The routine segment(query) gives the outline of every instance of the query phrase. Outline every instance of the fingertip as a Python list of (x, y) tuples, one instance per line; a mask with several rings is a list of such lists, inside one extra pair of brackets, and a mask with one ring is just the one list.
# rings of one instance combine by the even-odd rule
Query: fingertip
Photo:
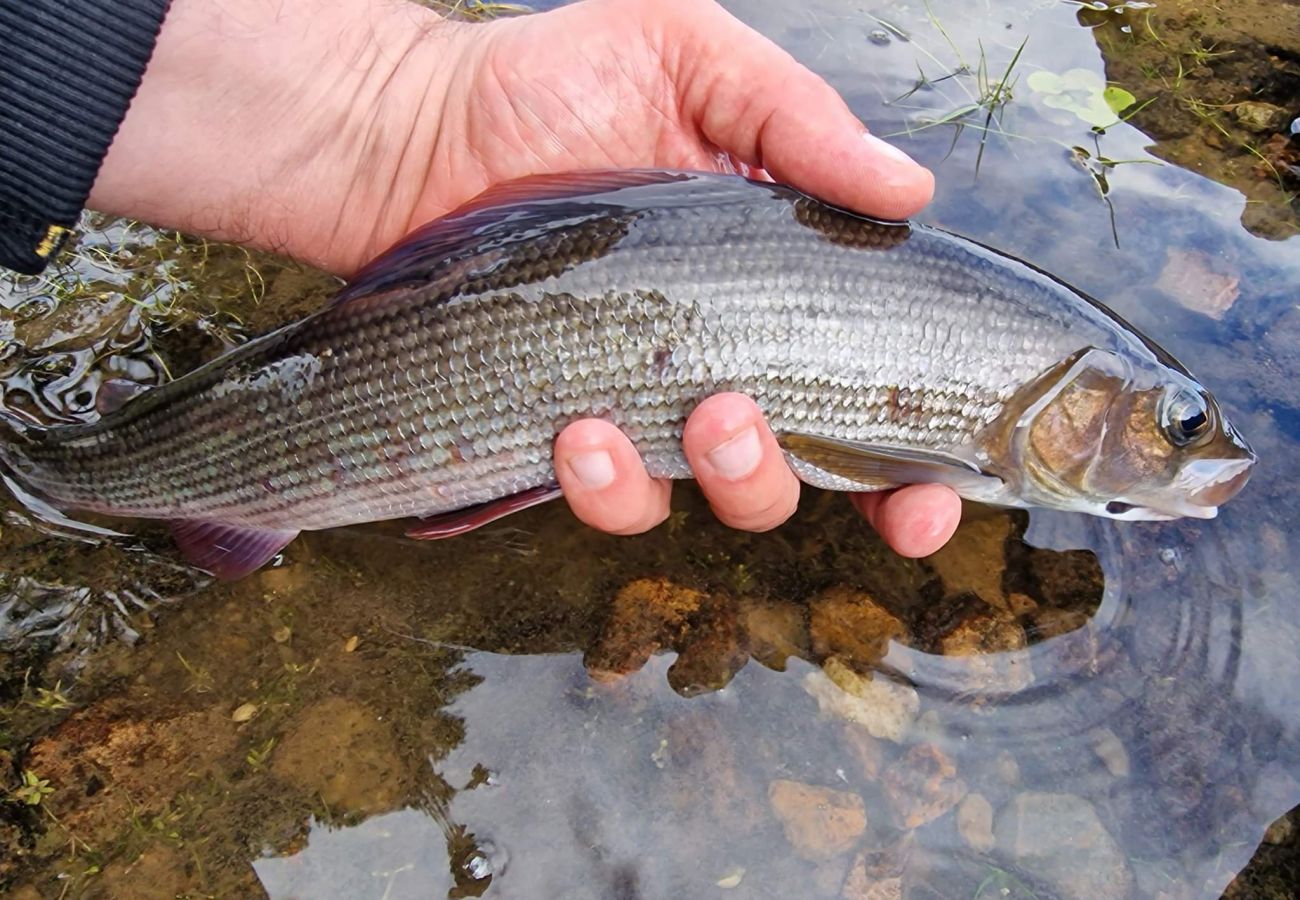
[(904, 557), (918, 558), (930, 555), (942, 548), (957, 530), (961, 515), (961, 501), (956, 493), (944, 485), (919, 483), (890, 492), (870, 495), (859, 495), (855, 503), (895, 552)]
[(785, 522), (797, 509), (800, 487), (758, 405), (749, 397), (735, 393), (722, 393), (707, 398), (689, 415), (683, 437), (683, 448), (697, 481), (719, 519), (731, 527), (752, 531), (767, 531)]
[(585, 419), (568, 425), (555, 440), (553, 458), (555, 473), (566, 500), (577, 518), (598, 530), (616, 534), (633, 534), (647, 531), (661, 523), (669, 515), (671, 484), (649, 477), (634, 445), (615, 425), (599, 419)]

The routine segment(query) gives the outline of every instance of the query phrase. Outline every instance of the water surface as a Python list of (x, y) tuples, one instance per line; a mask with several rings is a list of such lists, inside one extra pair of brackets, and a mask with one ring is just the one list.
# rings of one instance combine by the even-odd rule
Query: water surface
[[(23, 851), (0, 871), (30, 896), (513, 897), (1219, 897), (1260, 847), (1296, 846), (1280, 818), (1300, 802), (1300, 625), (1294, 556), (1300, 403), (1296, 359), (1300, 258), (1283, 183), (1244, 184), (1236, 129), (1206, 159), (1210, 176), (1165, 162), (1189, 157), (1126, 123), (1093, 130), (1103, 78), (1150, 69), (1121, 83), (1139, 104), (1209, 96), (1230, 41), (1196, 53), (1180, 44), (1186, 2), (1092, 10), (1060, 2), (769, 3), (734, 0), (728, 7), (832, 81), (864, 119), (938, 172), (938, 196), (922, 218), (1027, 258), (1104, 300), (1200, 373), (1262, 458), (1250, 487), (1213, 522), (1119, 523), (1054, 513), (971, 510), (951, 548), (923, 562), (894, 558), (837, 497), (807, 491), (796, 520), (771, 535), (735, 534), (715, 524), (695, 492), (679, 487), (674, 518), (650, 535), (628, 541), (586, 532), (561, 507), (535, 510), (451, 543), (415, 544), (386, 524), (304, 536), (275, 568), (228, 587), (183, 569), (161, 531), (67, 539), (14, 507), (5, 522), (8, 727), (18, 763), (54, 788), (38, 805), (5, 804), (4, 835)], [(106, 298), (97, 312), (57, 295), (17, 317), (3, 400), (57, 419), (89, 414), (98, 379), (123, 374), (154, 382), (316, 303), (330, 281), (271, 261), (111, 227), (84, 239), (79, 269)], [(137, 270), (85, 268), (124, 243), (154, 257)], [(1295, 881), (1287, 862), (1234, 891), (1259, 897)], [(25, 281), (5, 302), (18, 307), (54, 292)], [(1196, 76), (1176, 83), (1180, 58)]]

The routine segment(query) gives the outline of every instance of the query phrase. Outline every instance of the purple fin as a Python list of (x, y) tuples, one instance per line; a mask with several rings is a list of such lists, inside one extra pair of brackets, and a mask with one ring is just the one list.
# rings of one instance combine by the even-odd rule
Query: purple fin
[(197, 520), (174, 520), (170, 523), (174, 539), (189, 562), (223, 580), (237, 580), (257, 570), (276, 555), (300, 533), (296, 530), (282, 530), (260, 529), (217, 522)]
[[(490, 228), (508, 221), (512, 234), (528, 234), (530, 225), (540, 226), (571, 217), (558, 215), (550, 204), (572, 200), (576, 206), (571, 212), (577, 218), (586, 210), (593, 214), (608, 214), (608, 205), (603, 206), (594, 198), (626, 188), (688, 180), (699, 175), (669, 170), (634, 169), (592, 171), (529, 176), (494, 185), (446, 215), (418, 227), (359, 270), (348, 285), (329, 302), (333, 305), (427, 280), (442, 267), (460, 257), (475, 255), (489, 248)], [(584, 198), (590, 199), (589, 209), (583, 210)]]
[(456, 536), (473, 530), (509, 515), (560, 497), (563, 492), (557, 483), (551, 482), (506, 497), (462, 509), (425, 518), (419, 524), (406, 532), (406, 536), (419, 540), (433, 540)]
[(124, 379), (108, 379), (101, 383), (98, 389), (95, 400), (96, 410), (100, 416), (106, 416), (116, 411), (132, 398), (149, 389), (149, 386)]

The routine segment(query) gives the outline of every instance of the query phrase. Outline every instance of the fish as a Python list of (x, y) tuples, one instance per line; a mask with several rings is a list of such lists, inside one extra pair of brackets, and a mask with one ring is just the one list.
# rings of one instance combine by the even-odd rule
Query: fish
[(366, 266), (321, 309), (238, 347), (166, 384), (141, 391), (111, 383), (100, 393), (97, 421), (44, 427), (5, 415), (0, 464), (11, 487), (52, 508), (167, 521), (186, 558), (220, 578), (239, 579), (267, 563), (302, 531), (412, 517), (411, 538), (450, 537), (561, 495), (551, 458), (555, 435), (576, 419), (601, 416), (626, 432), (654, 478), (691, 478), (681, 444), (685, 419), (702, 398), (722, 390), (749, 394), (765, 413), (791, 468), (806, 484), (830, 490), (869, 491), (916, 483), (946, 483), (966, 499), (1000, 506), (1067, 510), (1124, 520), (1210, 517), (1245, 486), (1257, 458), (1213, 397), (1174, 357), (1098, 301), (1031, 264), (936, 226), (865, 218), (782, 184), (723, 174), (658, 169), (597, 171), (528, 177), (501, 184), (413, 232)]

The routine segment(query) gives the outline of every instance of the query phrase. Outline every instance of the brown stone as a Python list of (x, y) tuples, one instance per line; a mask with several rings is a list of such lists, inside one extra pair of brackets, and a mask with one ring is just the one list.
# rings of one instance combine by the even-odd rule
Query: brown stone
[(371, 814), (395, 809), (406, 795), (410, 779), (401, 761), (391, 727), (377, 719), (372, 711), (357, 701), (340, 697), (327, 697), (299, 714), (272, 754), (271, 769), (275, 775), (313, 796), (319, 794), (332, 811)]
[(1024, 689), (1033, 681), (1033, 674), (1026, 651), (1027, 641), (1023, 628), (1011, 614), (998, 610), (967, 617), (942, 638), (940, 643), (944, 656), (969, 657), (969, 665), (964, 674), (965, 689), (974, 692), (1012, 692)]
[(769, 802), (776, 816), (782, 824), (789, 842), (801, 857), (811, 860), (825, 860), (848, 850), (866, 828), (867, 821), (864, 802), (858, 794), (782, 779), (773, 781), (769, 787)]
[(957, 775), (955, 764), (936, 744), (922, 744), (913, 747), (901, 758), (888, 767), (882, 777), (883, 786), (897, 819), (904, 828), (914, 829), (938, 818), (954, 807), (967, 794), (967, 785)]
[(671, 687), (681, 695), (688, 697), (723, 689), (749, 660), (749, 637), (739, 618), (737, 606), (727, 598), (714, 597), (692, 621), (684, 636), (679, 639), (677, 659), (668, 670), (667, 679)]
[(23, 766), (49, 781), (55, 791), (43, 803), (69, 831), (95, 833), (101, 828), (111, 828), (133, 815), (160, 814), (177, 794), (218, 767), (222, 757), (234, 750), (239, 739), (223, 707), (163, 718), (132, 718), (133, 710), (111, 701), (74, 713), (53, 733), (35, 744)]
[(887, 652), (890, 641), (905, 637), (906, 630), (902, 622), (865, 592), (845, 586), (831, 588), (817, 595), (810, 603), (812, 650), (818, 657), (840, 656), (858, 667), (868, 667), (882, 659)]
[(1006, 565), (1006, 542), (1012, 531), (1012, 518), (1005, 513), (965, 521), (946, 545), (925, 560), (942, 578), (947, 595), (951, 596), (969, 591), (974, 593), (993, 608), (1008, 610), (1008, 602), (1003, 587), (1003, 576)]
[(903, 883), (902, 876), (912, 845), (912, 840), (908, 837), (890, 846), (882, 848), (864, 848), (856, 854), (840, 894), (841, 900), (901, 900)]
[(994, 846), (993, 819), (993, 810), (989, 801), (981, 794), (969, 792), (958, 807), (956, 818), (958, 832), (969, 847), (979, 853), (987, 853)]
[(775, 601), (763, 601), (747, 599), (741, 601), (741, 619), (749, 637), (750, 651), (754, 659), (770, 669), (783, 672), (790, 657), (803, 658), (809, 656), (810, 640), (804, 608), (800, 605)]
[(586, 655), (585, 664), (593, 678), (606, 679), (630, 673), (641, 668), (655, 652), (673, 646), (683, 634), (691, 618), (708, 599), (706, 594), (663, 578), (646, 578), (633, 581), (619, 590), (614, 599), (610, 616), (596, 644)]

